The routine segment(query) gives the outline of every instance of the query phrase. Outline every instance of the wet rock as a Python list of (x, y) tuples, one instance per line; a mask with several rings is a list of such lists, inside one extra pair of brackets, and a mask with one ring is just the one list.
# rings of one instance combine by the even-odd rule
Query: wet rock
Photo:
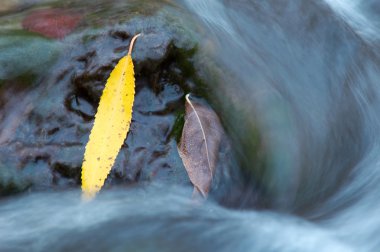
[(0, 189), (4, 195), (28, 189), (32, 190), (61, 189), (80, 186), (81, 167), (84, 151), (92, 125), (94, 116), (100, 96), (110, 72), (118, 61), (127, 51), (131, 37), (141, 31), (145, 34), (139, 39), (133, 52), (136, 76), (136, 95), (131, 129), (106, 183), (106, 187), (121, 184), (125, 185), (139, 182), (159, 180), (167, 183), (190, 184), (177, 151), (175, 136), (173, 132), (175, 123), (184, 111), (184, 94), (193, 89), (193, 76), (187, 74), (194, 48), (194, 41), (186, 43), (182, 39), (176, 28), (163, 19), (152, 16), (134, 18), (125, 23), (110, 27), (106, 26), (95, 30), (91, 28), (66, 38), (62, 43), (66, 45), (56, 64), (49, 70), (38, 76), (37, 81), (32, 87), (12, 88), (8, 80), (0, 89), (0, 109), (2, 117), (0, 124)]

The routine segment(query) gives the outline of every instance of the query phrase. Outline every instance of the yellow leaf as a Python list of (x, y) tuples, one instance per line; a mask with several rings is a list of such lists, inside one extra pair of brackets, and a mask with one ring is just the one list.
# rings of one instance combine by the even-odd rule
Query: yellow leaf
[(82, 166), (82, 188), (85, 198), (92, 198), (100, 190), (112, 167), (119, 151), (124, 141), (129, 130), (132, 116), (132, 108), (134, 100), (135, 90), (134, 67), (131, 56), (131, 52), (135, 40), (140, 34), (134, 36), (131, 42), (128, 54), (122, 58), (120, 60), (111, 73), (104, 88), (99, 104), (97, 112), (95, 116), (94, 125), (91, 131), (88, 143), (87, 143)]

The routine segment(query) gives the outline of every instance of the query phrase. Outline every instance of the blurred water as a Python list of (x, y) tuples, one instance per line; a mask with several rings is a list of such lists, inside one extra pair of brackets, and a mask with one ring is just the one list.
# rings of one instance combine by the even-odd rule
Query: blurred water
[(80, 201), (80, 191), (53, 193), (40, 193), (3, 202), (0, 208), (1, 214), (0, 218), (1, 230), (0, 243), (1, 251), (217, 251), (350, 251), (354, 251), (338, 239), (328, 230), (316, 226), (291, 216), (286, 216), (268, 212), (237, 212), (229, 211), (212, 204), (199, 205), (187, 199), (188, 194), (180, 188), (168, 188), (173, 192), (169, 193), (167, 187), (156, 186), (150, 189), (130, 190), (130, 192), (113, 190), (104, 193), (94, 201), (87, 203)]
[(215, 106), (231, 138), (240, 169), (251, 177), (252, 190), (258, 190), (258, 203), (265, 211), (252, 210), (226, 210), (213, 201), (201, 206), (187, 200), (187, 193), (178, 188), (160, 187), (151, 189), (107, 191), (92, 203), (82, 203), (78, 192), (41, 193), (2, 200), (0, 208), (0, 251), (58, 250), (125, 251), (343, 251), (378, 251), (380, 247), (380, 215), (376, 212), (380, 205), (380, 154), (380, 107), (379, 90), (380, 69), (377, 14), (380, 6), (376, 1), (325, 0), (321, 1), (188, 0), (178, 1), (178, 10), (191, 14), (201, 30), (202, 41), (196, 62), (214, 93), (208, 98)]
[[(244, 166), (263, 176), (257, 181), (270, 198), (270, 208), (298, 214), (334, 232), (348, 244), (356, 246), (354, 250), (378, 251), (380, 244), (376, 234), (380, 226), (379, 217), (376, 213), (379, 203), (379, 139), (379, 66), (378, 35), (379, 25), (377, 17), (379, 5), (376, 1), (274, 1), (186, 1), (188, 7), (196, 13), (209, 30), (208, 37), (215, 45), (210, 55), (226, 70), (224, 76), (219, 78), (217, 88), (220, 106), (224, 110), (228, 127)], [(247, 125), (259, 127), (268, 161), (264, 169), (255, 165), (255, 157), (250, 155), (246, 147), (256, 148), (247, 132)], [(253, 122), (239, 123), (253, 118)], [(249, 142), (241, 148), (244, 141)]]

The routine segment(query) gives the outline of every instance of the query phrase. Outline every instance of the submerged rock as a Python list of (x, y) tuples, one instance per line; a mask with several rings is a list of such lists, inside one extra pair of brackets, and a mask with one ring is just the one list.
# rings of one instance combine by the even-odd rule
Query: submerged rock
[(69, 12), (59, 9), (41, 9), (33, 12), (22, 21), (22, 25), (24, 29), (37, 33), (49, 38), (55, 38), (59, 39), (64, 38), (67, 34), (71, 33), (80, 22), (82, 17), (81, 14), (73, 12)]

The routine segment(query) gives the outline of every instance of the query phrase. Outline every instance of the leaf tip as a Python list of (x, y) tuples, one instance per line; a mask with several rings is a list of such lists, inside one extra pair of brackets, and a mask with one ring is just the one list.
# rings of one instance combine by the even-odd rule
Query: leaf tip
[(92, 201), (95, 197), (96, 193), (97, 192), (93, 191), (82, 189), (82, 201), (87, 202)]

